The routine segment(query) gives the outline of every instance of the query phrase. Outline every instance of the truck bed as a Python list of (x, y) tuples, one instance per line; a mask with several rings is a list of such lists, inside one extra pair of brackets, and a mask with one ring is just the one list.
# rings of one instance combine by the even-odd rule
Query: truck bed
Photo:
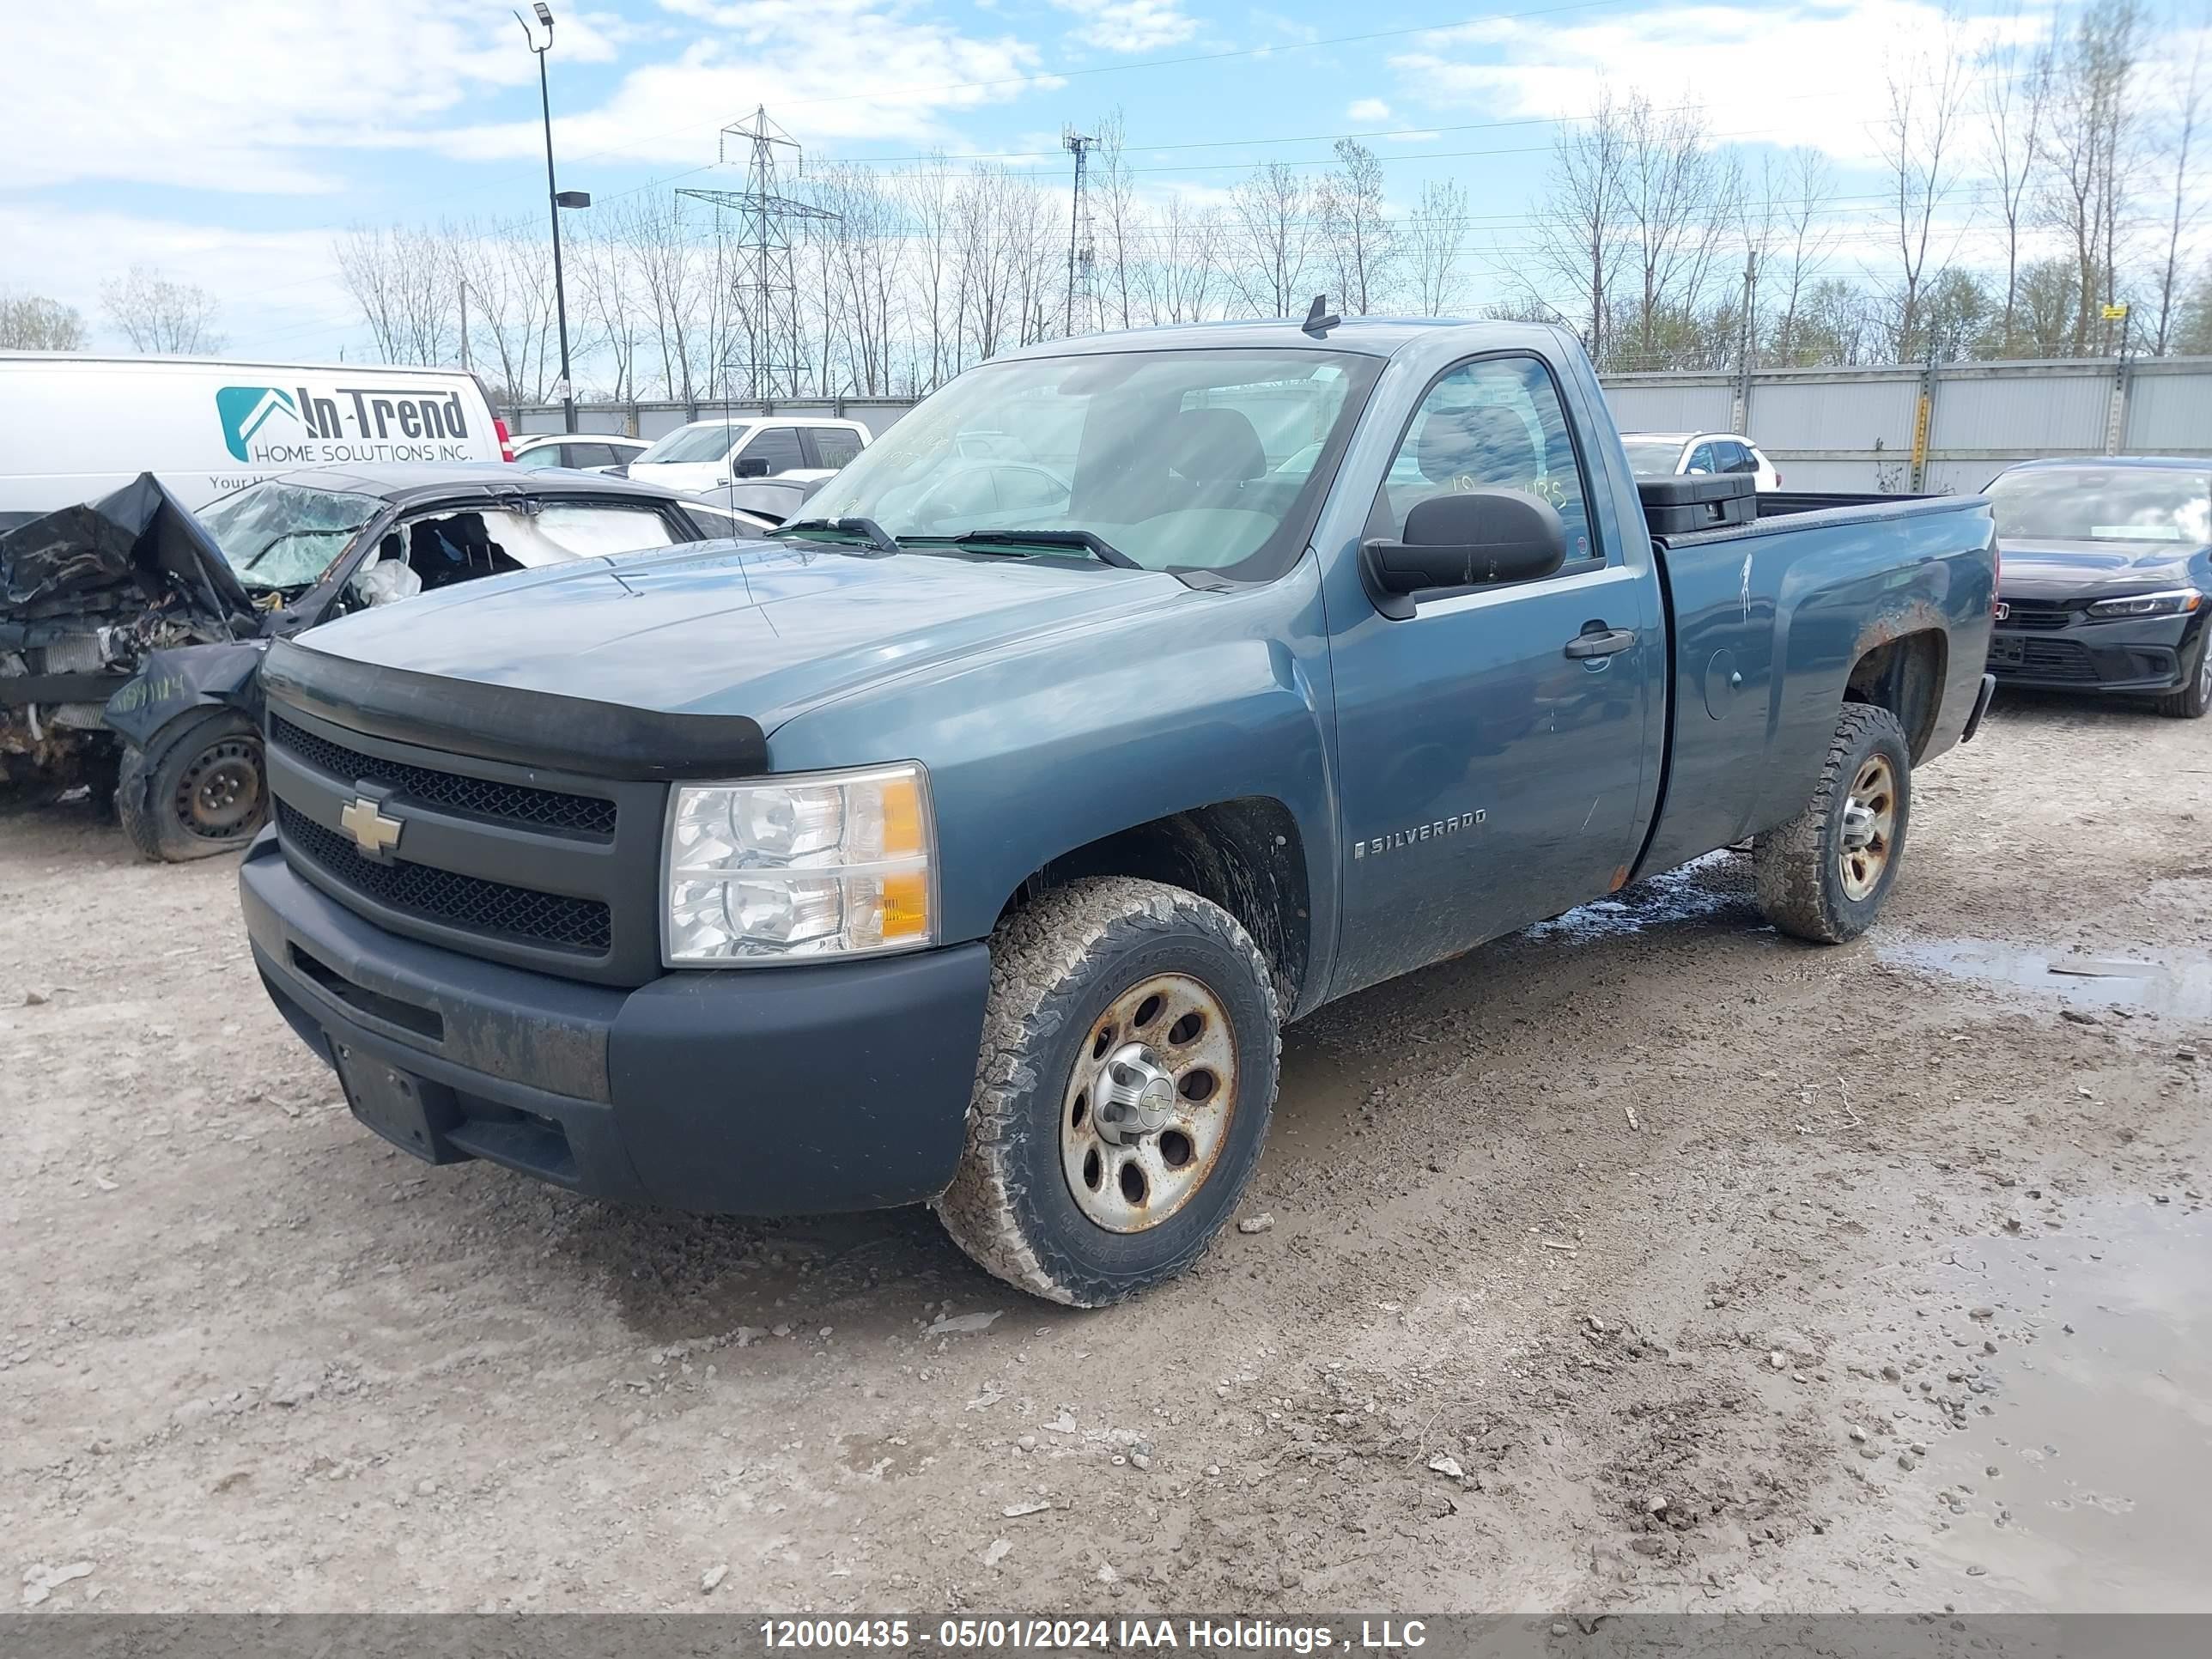
[[(1881, 647), (1894, 644), (1899, 669), (1924, 679), (1929, 721), (1909, 734), (1918, 762), (1953, 746), (1974, 701), (1987, 647), (1993, 596), (1986, 549), (1995, 532), (1986, 497), (1774, 493), (1757, 497), (1758, 518), (1746, 524), (1652, 538), (1674, 625), (1670, 640), (1668, 781), (1660, 819), (1639, 867), (1658, 871), (1785, 820), (1809, 795), (1854, 665)], [(1982, 534), (1961, 536), (1959, 516), (1979, 516)]]

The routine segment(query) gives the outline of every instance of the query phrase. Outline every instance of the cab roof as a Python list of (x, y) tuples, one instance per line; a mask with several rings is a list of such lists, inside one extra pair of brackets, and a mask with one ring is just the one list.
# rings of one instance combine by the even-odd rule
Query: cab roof
[(1301, 319), (1182, 324), (1042, 342), (995, 356), (991, 362), (1149, 350), (1260, 348), (1391, 357), (1411, 347), (1431, 347), (1448, 343), (1466, 350), (1536, 346), (1555, 352), (1573, 337), (1553, 325), (1514, 321), (1356, 317), (1341, 319), (1320, 334), (1307, 332)]
[(334, 467), (302, 469), (276, 475), (272, 481), (306, 488), (370, 495), (399, 505), (447, 495), (507, 492), (526, 495), (599, 495), (672, 501), (686, 499), (680, 493), (644, 482), (567, 468), (525, 469), (506, 462), (419, 463), (384, 464), (370, 467)]

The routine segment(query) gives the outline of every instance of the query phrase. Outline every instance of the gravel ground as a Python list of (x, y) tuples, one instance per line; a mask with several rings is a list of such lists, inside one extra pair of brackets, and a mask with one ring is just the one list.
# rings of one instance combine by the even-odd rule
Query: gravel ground
[(2212, 1070), (2212, 728), (2119, 709), (2017, 701), (1918, 782), (1906, 872), (1875, 936), (1844, 948), (1803, 948), (1761, 927), (1741, 857), (1724, 854), (1460, 960), (1334, 1006), (1288, 1034), (1275, 1135), (1243, 1213), (1273, 1225), (1226, 1236), (1191, 1276), (1134, 1305), (1087, 1315), (1030, 1302), (970, 1268), (922, 1212), (758, 1224), (611, 1209), (478, 1165), (429, 1170), (368, 1135), (263, 999), (244, 949), (229, 863), (149, 867), (82, 807), (14, 808), (0, 823), (0, 1563), (43, 1609), (1731, 1609), (2212, 1607), (2200, 1489), (2212, 1477), (2207, 1073)]

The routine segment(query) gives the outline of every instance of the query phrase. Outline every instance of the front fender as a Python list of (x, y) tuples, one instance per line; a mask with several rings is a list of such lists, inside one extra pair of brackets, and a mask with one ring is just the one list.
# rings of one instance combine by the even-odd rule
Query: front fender
[(149, 754), (159, 746), (166, 732), (199, 708), (221, 706), (239, 708), (258, 726), (263, 710), (260, 672), (268, 641), (257, 640), (186, 646), (150, 652), (136, 674), (112, 695), (102, 713), (106, 725), (131, 747)]
[(770, 734), (770, 767), (779, 772), (917, 758), (929, 769), (936, 816), (945, 942), (986, 938), (1021, 883), (1055, 858), (1125, 829), (1219, 802), (1256, 797), (1280, 801), (1300, 830), (1311, 908), (1307, 983), (1325, 985), (1336, 935), (1337, 821), (1322, 719), (1332, 701), (1316, 568), (1310, 558), (1273, 585), (1232, 592), (1192, 592), (1183, 603), (1135, 621), (1063, 632), (941, 665), (800, 713)]

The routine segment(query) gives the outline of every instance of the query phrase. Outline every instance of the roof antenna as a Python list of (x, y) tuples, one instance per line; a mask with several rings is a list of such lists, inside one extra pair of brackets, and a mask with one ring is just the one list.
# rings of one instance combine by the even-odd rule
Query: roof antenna
[(1316, 295), (1307, 318), (1302, 325), (1302, 331), (1318, 338), (1325, 337), (1328, 330), (1340, 325), (1341, 316), (1328, 312), (1327, 295)]

